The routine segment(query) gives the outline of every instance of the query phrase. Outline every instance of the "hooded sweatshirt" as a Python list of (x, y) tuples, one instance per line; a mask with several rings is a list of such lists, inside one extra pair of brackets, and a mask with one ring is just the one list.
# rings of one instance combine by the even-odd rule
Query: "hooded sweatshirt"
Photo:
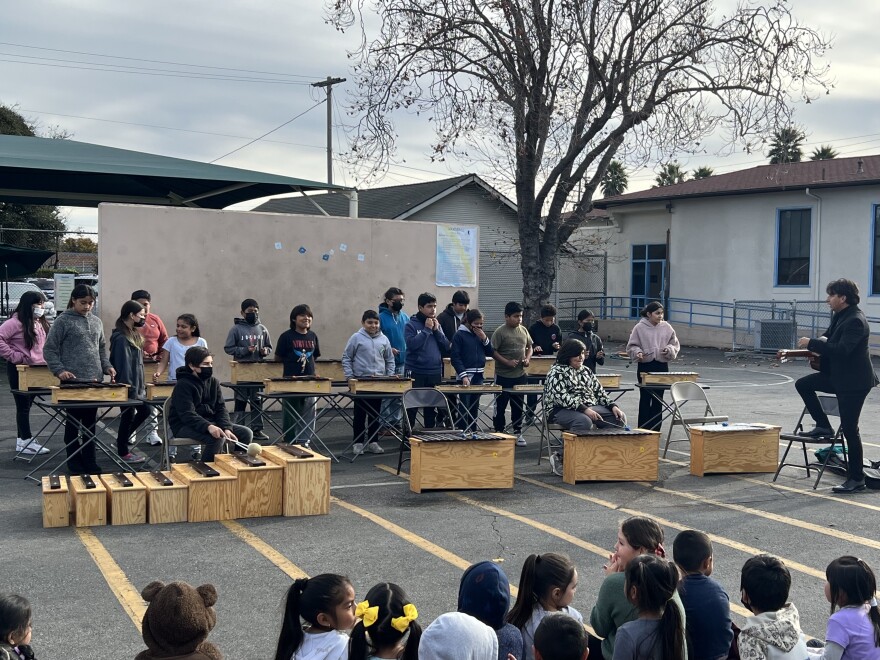
[[(642, 318), (632, 330), (626, 349), (631, 359), (635, 359), (638, 353), (642, 352), (646, 361), (657, 361), (667, 363), (673, 361), (679, 353), (680, 345), (674, 330), (668, 322), (662, 321), (655, 326), (646, 318)], [(668, 349), (668, 354), (663, 353), (663, 349)]]
[(25, 343), (24, 331), (23, 326), (16, 313), (14, 314), (0, 326), (0, 357), (13, 364), (20, 365), (31, 365), (44, 364), (43, 349), (46, 339), (46, 332), (42, 324), (38, 322), (34, 322), (35, 341), (33, 347), (28, 349)]
[(143, 361), (143, 350), (131, 343), (120, 330), (113, 329), (110, 340), (110, 361), (116, 371), (116, 382), (130, 385), (130, 397), (142, 399), (146, 397)]
[(203, 380), (185, 365), (176, 371), (177, 383), (172, 392), (168, 422), (175, 434), (185, 427), (207, 433), (211, 423), (227, 431), (232, 428), (219, 383), (215, 377)]
[(341, 631), (332, 630), (324, 633), (305, 633), (303, 643), (294, 653), (292, 660), (347, 660), (348, 654), (349, 637)]
[(407, 352), (405, 364), (406, 370), (416, 374), (429, 375), (442, 373), (443, 365), (442, 361), (443, 351), (449, 350), (450, 344), (439, 325), (435, 330), (426, 330), (425, 323), (426, 317), (419, 312), (409, 320), (405, 327), (404, 334), (407, 347)]
[(346, 378), (359, 378), (380, 375), (395, 375), (395, 362), (389, 339), (381, 332), (373, 337), (362, 327), (350, 337), (343, 352), (342, 361), (343, 371)]
[[(271, 350), (272, 345), (268, 330), (257, 320), (253, 325), (241, 318), (235, 318), (233, 326), (228, 333), (224, 348), (225, 352), (239, 362), (258, 362), (266, 356), (261, 355), (261, 349), (266, 348)], [(257, 349), (252, 352), (248, 349), (253, 345)]]
[(496, 660), (498, 656), (498, 640), (495, 633), (491, 628), (470, 615), (459, 612), (449, 612), (441, 615), (426, 628), (421, 638), (418, 653), (419, 660)]
[(379, 305), (379, 311), (380, 327), (383, 334), (388, 338), (390, 343), (393, 348), (399, 351), (399, 354), (395, 356), (395, 362), (397, 367), (402, 367), (405, 363), (407, 349), (404, 334), (404, 328), (411, 318), (404, 311), (394, 312), (384, 302)]
[(49, 331), (44, 348), (44, 357), (51, 372), (56, 376), (65, 370), (73, 373), (78, 380), (102, 381), (104, 375), (111, 367), (107, 354), (103, 327), (99, 319), (90, 312), (84, 316), (71, 309), (58, 316)]
[[(534, 639), (535, 633), (542, 620), (552, 613), (546, 611), (540, 603), (536, 603), (534, 607), (530, 618), (521, 629), (524, 651), (522, 658), (525, 660), (535, 660), (534, 651)], [(556, 613), (567, 615), (577, 620), (578, 622), (583, 623), (583, 618), (579, 611), (569, 606), (566, 606), (559, 609)]]
[(799, 613), (793, 604), (789, 603), (776, 612), (768, 612), (748, 617), (742, 629), (738, 641), (741, 660), (804, 660), (808, 655), (804, 637), (799, 624)]
[(494, 350), (488, 337), (482, 343), (467, 325), (462, 325), (455, 334), (452, 341), (451, 363), (456, 373), (457, 380), (461, 380), (466, 376), (472, 379), (475, 374), (484, 374), (486, 358), (493, 356)]
[(499, 660), (506, 660), (509, 654), (518, 659), (523, 658), (523, 642), (521, 633), (516, 627), (505, 621), (510, 604), (510, 585), (506, 575), (496, 563), (485, 561), (471, 566), (464, 573), (461, 579), (458, 600), (458, 611), (473, 616), (495, 630), (499, 643), (498, 656)]

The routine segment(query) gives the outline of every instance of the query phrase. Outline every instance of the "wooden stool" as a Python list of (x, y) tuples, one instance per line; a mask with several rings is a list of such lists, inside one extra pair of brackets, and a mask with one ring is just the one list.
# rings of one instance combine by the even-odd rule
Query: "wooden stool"
[(187, 484), (189, 488), (187, 508), (187, 517), (190, 522), (196, 522), (234, 519), (238, 517), (239, 506), (237, 481), (235, 477), (225, 472), (223, 468), (215, 463), (205, 463), (220, 473), (217, 477), (206, 477), (193, 468), (191, 464), (172, 465), (171, 473), (174, 481), (179, 480)]
[(132, 474), (123, 475), (132, 485), (126, 486), (113, 474), (106, 474), (99, 477), (107, 490), (107, 499), (110, 524), (115, 525), (142, 524), (146, 523), (147, 511), (146, 487)]
[(456, 439), (442, 440), (436, 435), (410, 438), (411, 458), (410, 489), (417, 494), (426, 489), (504, 489), (513, 487), (514, 477), (515, 436), (500, 433), (482, 434), (493, 438), (473, 440), (460, 439), (461, 432), (451, 432), (450, 436), (460, 436)]
[(140, 474), (140, 479), (147, 491), (148, 509), (148, 522), (152, 524), (186, 522), (188, 514), (188, 487), (186, 483), (174, 477), (170, 471), (162, 471), (162, 475), (172, 481), (171, 485), (165, 486), (160, 483), (149, 473)]
[(231, 454), (216, 455), (215, 461), (226, 471), (236, 477), (238, 489), (239, 512), (237, 517), (242, 518), (273, 516), (280, 516), (282, 512), (282, 497), (283, 467), (267, 459), (261, 459), (266, 461), (266, 466), (249, 466), (243, 463)]
[(70, 523), (70, 507), (68, 483), (66, 477), (62, 475), (56, 475), (58, 488), (52, 489), (50, 484), (53, 477), (47, 476), (42, 477), (42, 494), (43, 528), (59, 527), (67, 527)]
[(705, 473), (775, 473), (778, 465), (780, 426), (757, 424), (703, 425), (688, 426), (691, 446), (690, 474), (703, 477)]
[(289, 517), (316, 515), (323, 515), (329, 513), (330, 462), (329, 458), (308, 450), (311, 456), (306, 458), (298, 458), (276, 446), (264, 447), (261, 456), (284, 468), (284, 480), (282, 500), (283, 515)]
[(93, 475), (94, 488), (87, 488), (82, 476), (71, 476), (70, 482), (74, 515), (74, 523), (76, 527), (101, 526), (107, 524), (107, 490), (98, 477)]
[(658, 480), (659, 448), (659, 439), (660, 433), (641, 429), (630, 431), (604, 429), (597, 429), (585, 435), (576, 435), (566, 432), (562, 434), (564, 449), (563, 472), (563, 481), (570, 484), (580, 481), (654, 481)]

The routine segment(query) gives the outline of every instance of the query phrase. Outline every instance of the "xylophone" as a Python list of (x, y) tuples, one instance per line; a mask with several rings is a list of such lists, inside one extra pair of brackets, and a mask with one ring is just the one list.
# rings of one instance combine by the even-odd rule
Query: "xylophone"
[(515, 436), (500, 433), (451, 431), (417, 435), (410, 438), (411, 460), (410, 490), (419, 494), (424, 489), (462, 488), (467, 489), (512, 488), (514, 481), (513, 476), (515, 445)]
[(24, 391), (31, 389), (45, 389), (54, 386), (58, 386), (60, 383), (59, 379), (53, 375), (46, 365), (16, 365), (19, 381), (19, 390)]
[(810, 367), (815, 370), (820, 370), (820, 355), (807, 349), (782, 349), (777, 352), (776, 357), (782, 364), (794, 358), (808, 358)]
[(413, 379), (396, 376), (373, 376), (353, 379), (348, 380), (349, 389), (351, 393), (362, 393), (366, 392), (383, 393), (399, 393), (411, 389), (412, 385)]
[(471, 385), (467, 386), (463, 385), (439, 385), (435, 387), (435, 389), (445, 394), (466, 394), (472, 391), (477, 391), (480, 393), (497, 392), (501, 392), (503, 388), (499, 385), (489, 384), (483, 385)]
[(262, 384), (265, 379), (280, 378), (283, 376), (283, 364), (279, 362), (265, 360), (250, 362), (241, 362), (233, 360), (230, 361), (231, 369), (230, 382), (234, 384), (243, 383), (247, 383)]
[(688, 430), (691, 447), (690, 474), (697, 476), (702, 476), (707, 473), (775, 473), (778, 465), (780, 427), (758, 423), (739, 423), (737, 424), (722, 424), (691, 425)]
[(315, 361), (315, 368), (317, 376), (328, 378), (333, 381), (344, 381), (345, 379), (341, 360), (337, 359), (330, 359), (320, 358)]
[(620, 374), (595, 374), (597, 379), (604, 388), (617, 388), (620, 386), (620, 382), (621, 378)]
[(152, 401), (157, 401), (169, 398), (173, 393), (175, 382), (146, 383), (146, 399)]
[(67, 381), (58, 386), (51, 387), (51, 397), (52, 403), (68, 402), (109, 401), (124, 401), (128, 399), (129, 388), (125, 384), (94, 382), (73, 382)]
[(695, 382), (699, 379), (699, 374), (695, 372), (645, 372), (641, 374), (642, 383), (646, 385), (670, 385), (677, 382)]
[(627, 429), (612, 426), (600, 429), (594, 429), (581, 435), (576, 435), (566, 431), (562, 435), (564, 447), (563, 481), (572, 484), (581, 481), (654, 481), (658, 480), (659, 446), (659, 433), (642, 429)]
[(532, 356), (529, 363), (529, 365), (526, 369), (529, 376), (539, 376), (546, 375), (556, 360), (555, 356)]
[(296, 377), (270, 378), (263, 380), (265, 394), (278, 393), (330, 393), (332, 388), (332, 382), (330, 378), (318, 376), (300, 376)]
[(424, 442), (450, 442), (473, 441), (496, 441), (500, 439), (504, 439), (506, 435), (492, 432), (473, 431), (471, 432), (461, 431), (452, 431), (447, 433), (439, 432), (421, 435), (417, 433), (411, 437)]
[[(495, 360), (491, 357), (487, 357), (484, 369), (484, 378), (487, 380), (493, 380), (495, 377)], [(451, 359), (447, 357), (443, 358), (444, 370), (443, 368), (444, 378), (450, 379), (454, 379), (457, 375), (451, 364)]]

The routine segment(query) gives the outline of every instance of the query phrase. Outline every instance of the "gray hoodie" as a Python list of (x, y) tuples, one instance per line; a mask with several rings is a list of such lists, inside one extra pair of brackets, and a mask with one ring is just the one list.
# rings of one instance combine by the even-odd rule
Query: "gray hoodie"
[(419, 660), (498, 660), (498, 640), (494, 630), (474, 617), (460, 612), (452, 612), (440, 615), (425, 630), (421, 638), (418, 652)]
[(70, 371), (78, 380), (102, 381), (104, 374), (108, 373), (111, 365), (107, 356), (103, 326), (98, 318), (90, 313), (84, 316), (71, 309), (58, 316), (49, 331), (44, 348), (44, 356), (46, 363), (53, 374), (57, 375), (63, 371)]
[[(258, 321), (253, 324), (247, 323), (244, 319), (236, 318), (233, 325), (228, 334), (224, 347), (224, 351), (238, 362), (256, 362), (265, 358), (261, 352), (262, 348), (272, 350), (272, 343), (267, 329)], [(256, 347), (256, 351), (250, 351), (251, 346)]]
[(377, 375), (393, 375), (395, 371), (395, 360), (390, 342), (386, 336), (380, 332), (377, 336), (371, 336), (363, 327), (351, 336), (343, 352), (342, 363), (345, 378), (359, 378)]

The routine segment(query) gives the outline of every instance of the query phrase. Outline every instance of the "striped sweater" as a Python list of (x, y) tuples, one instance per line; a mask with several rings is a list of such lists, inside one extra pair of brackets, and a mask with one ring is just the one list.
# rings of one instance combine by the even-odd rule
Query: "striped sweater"
[(550, 369), (545, 380), (543, 404), (549, 409), (556, 410), (560, 409), (581, 410), (597, 405), (611, 408), (617, 405), (611, 401), (600, 382), (588, 368), (584, 367), (577, 369), (556, 362)]

